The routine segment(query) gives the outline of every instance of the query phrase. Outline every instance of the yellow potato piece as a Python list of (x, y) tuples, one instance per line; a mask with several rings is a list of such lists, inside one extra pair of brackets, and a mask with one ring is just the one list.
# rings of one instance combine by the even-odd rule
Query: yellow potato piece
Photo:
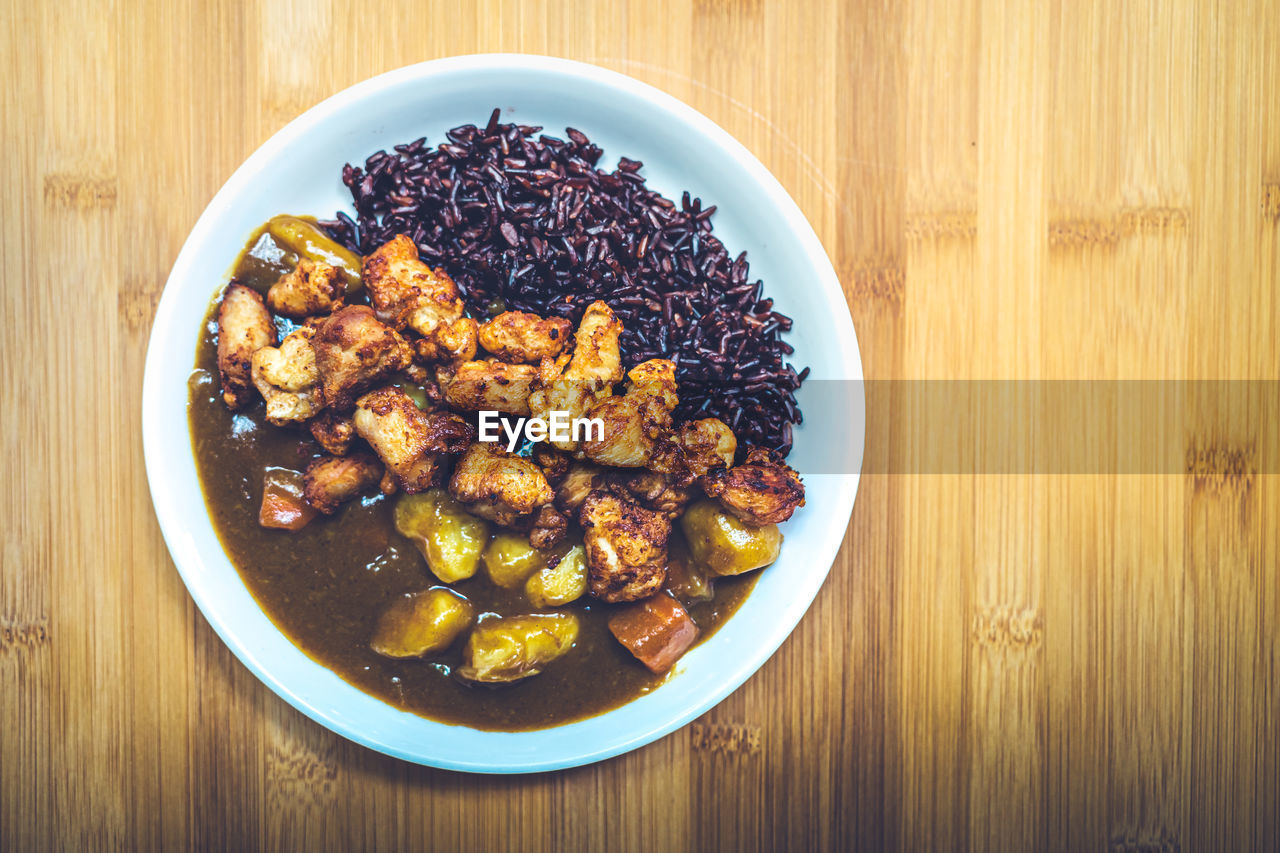
[(735, 575), (767, 566), (777, 559), (783, 537), (776, 524), (754, 527), (725, 512), (714, 501), (704, 500), (689, 507), (681, 518), (681, 526), (695, 562), (716, 575)]
[(489, 683), (511, 682), (540, 673), (545, 666), (568, 651), (576, 640), (579, 629), (577, 616), (570, 614), (536, 614), (522, 616), (490, 619), (482, 622), (472, 631), (464, 651), (464, 665), (456, 671), (467, 680)]
[(488, 538), (488, 526), (486, 522), (471, 515), (443, 489), (435, 488), (416, 495), (401, 495), (395, 507), (394, 515), (396, 530), (413, 540), (425, 558), (431, 571), (444, 583), (451, 583), (474, 576), (478, 568), (480, 558)]
[(587, 589), (588, 569), (583, 545), (573, 545), (554, 565), (543, 568), (532, 574), (525, 583), (525, 595), (535, 608), (555, 607), (570, 603), (583, 595)]
[(508, 533), (498, 533), (485, 549), (482, 556), (489, 577), (497, 586), (507, 589), (517, 589), (534, 573), (546, 567), (546, 561), (542, 554), (531, 546), (524, 536)]
[(415, 658), (446, 649), (474, 621), (474, 609), (466, 599), (451, 590), (438, 587), (398, 597), (382, 614), (369, 646), (376, 652), (390, 658)]

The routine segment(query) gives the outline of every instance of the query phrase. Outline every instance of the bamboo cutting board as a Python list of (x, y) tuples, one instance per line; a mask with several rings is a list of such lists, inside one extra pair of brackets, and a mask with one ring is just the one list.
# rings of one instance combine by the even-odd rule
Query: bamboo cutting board
[[(163, 546), (145, 484), (138, 417), (145, 343), (159, 291), (189, 227), (224, 179), (272, 131), (334, 91), (384, 70), (442, 55), (494, 50), (547, 53), (594, 62), (659, 86), (709, 115), (759, 155), (799, 202), (837, 264), (857, 328), (867, 377), (880, 380), (1280, 379), (1280, 4), (1268, 1), (842, 2), (404, 3), (374, 13), (346, 0), (194, 4), (4, 1), (2, 38), (3, 242), (4, 535), (0, 606), (0, 847), (430, 847), (440, 849), (1274, 850), (1280, 848), (1280, 492), (1273, 446), (1279, 395), (1169, 423), (1149, 410), (1135, 441), (1160, 433), (1195, 464), (1161, 473), (947, 473), (912, 448), (929, 401), (893, 391), (871, 401), (866, 473), (844, 548), (823, 591), (794, 635), (755, 678), (695, 724), (638, 752), (592, 767), (524, 778), (477, 778), (409, 766), (345, 742), (291, 710), (240, 666), (194, 609)], [(1068, 428), (1096, 414), (1065, 406), (1045, 418)], [(1120, 422), (1109, 427), (1120, 452), (1135, 439)], [(986, 454), (979, 433), (960, 442)]]

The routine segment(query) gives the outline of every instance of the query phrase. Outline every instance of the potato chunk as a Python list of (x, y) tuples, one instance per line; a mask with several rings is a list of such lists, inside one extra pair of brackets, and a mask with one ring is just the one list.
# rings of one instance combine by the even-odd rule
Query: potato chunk
[(495, 536), (483, 552), (482, 559), (489, 577), (497, 586), (507, 589), (515, 589), (521, 586), (529, 576), (546, 567), (546, 561), (542, 554), (531, 546), (525, 537), (515, 534), (503, 532)]
[(775, 523), (757, 527), (749, 525), (721, 509), (714, 501), (704, 500), (692, 505), (683, 515), (680, 522), (694, 560), (700, 565), (719, 575), (735, 575), (767, 566), (777, 559), (783, 537)]
[(437, 587), (397, 598), (382, 614), (369, 646), (377, 653), (392, 658), (418, 658), (447, 648), (474, 620), (474, 608), (466, 599), (449, 589)]
[(488, 538), (488, 526), (486, 522), (471, 515), (443, 489), (436, 488), (420, 494), (402, 496), (396, 503), (394, 514), (396, 530), (413, 540), (425, 558), (431, 571), (444, 583), (451, 583), (471, 577), (476, 573), (481, 555)]
[(561, 656), (573, 646), (579, 631), (578, 618), (572, 614), (536, 614), (523, 616), (489, 619), (482, 622), (472, 631), (464, 651), (464, 665), (457, 671), (460, 676), (471, 681), (494, 683), (512, 682), (541, 672), (546, 665)]
[(588, 573), (585, 551), (582, 545), (574, 545), (555, 562), (533, 573), (525, 582), (525, 594), (533, 606), (540, 609), (561, 606), (576, 600), (586, 592)]

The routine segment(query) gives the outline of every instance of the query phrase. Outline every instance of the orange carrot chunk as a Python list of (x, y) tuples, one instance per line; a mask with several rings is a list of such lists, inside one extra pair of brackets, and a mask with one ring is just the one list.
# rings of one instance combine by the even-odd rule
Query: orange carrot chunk
[(663, 674), (693, 645), (699, 635), (699, 629), (687, 612), (674, 598), (662, 593), (629, 606), (612, 617), (609, 622), (609, 629), (622, 645), (655, 674)]
[(302, 476), (299, 472), (282, 469), (269, 469), (264, 478), (264, 491), (259, 517), (259, 524), (264, 527), (295, 531), (301, 529), (315, 517), (317, 513), (304, 499), (302, 491)]

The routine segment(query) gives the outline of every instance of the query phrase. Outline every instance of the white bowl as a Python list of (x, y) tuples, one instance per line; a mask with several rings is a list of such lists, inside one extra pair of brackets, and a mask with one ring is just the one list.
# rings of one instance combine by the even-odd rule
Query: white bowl
[[(146, 361), (142, 414), (145, 458), (153, 501), (167, 545), (192, 597), (219, 636), (254, 674), (299, 711), (347, 738), (393, 756), (431, 766), (477, 772), (513, 773), (572, 767), (630, 751), (675, 730), (714, 706), (755, 672), (791, 632), (818, 591), (839, 548), (855, 498), (863, 437), (862, 423), (842, 425), (838, 432), (853, 460), (839, 474), (806, 473), (808, 503), (785, 527), (786, 540), (779, 561), (763, 572), (751, 596), (713, 637), (687, 654), (672, 677), (658, 689), (603, 715), (540, 731), (501, 733), (439, 723), (392, 707), (347, 683), (295, 647), (261, 611), (219, 543), (202, 498), (187, 423), (188, 381), (205, 312), (250, 232), (272, 215), (286, 211), (328, 217), (351, 204), (340, 177), (343, 164), (424, 135), (435, 145), (452, 126), (483, 123), (494, 106), (503, 107), (503, 119), (540, 125), (562, 138), (566, 125), (579, 128), (604, 149), (603, 166), (623, 155), (642, 160), (650, 185), (674, 199), (685, 189), (719, 207), (713, 226), (731, 252), (749, 250), (752, 278), (761, 277), (779, 309), (795, 319), (795, 365), (811, 365), (813, 379), (862, 379), (857, 341), (837, 277), (813, 230), (783, 188), (745, 148), (700, 113), (646, 84), (601, 68), (563, 60), (519, 55), (476, 55), (437, 60), (393, 71), (351, 87), (304, 113), (265, 143), (236, 171), (203, 212), (178, 257), (159, 303)], [(796, 446), (816, 439), (814, 426), (796, 429)], [(862, 394), (853, 401), (860, 416)]]

